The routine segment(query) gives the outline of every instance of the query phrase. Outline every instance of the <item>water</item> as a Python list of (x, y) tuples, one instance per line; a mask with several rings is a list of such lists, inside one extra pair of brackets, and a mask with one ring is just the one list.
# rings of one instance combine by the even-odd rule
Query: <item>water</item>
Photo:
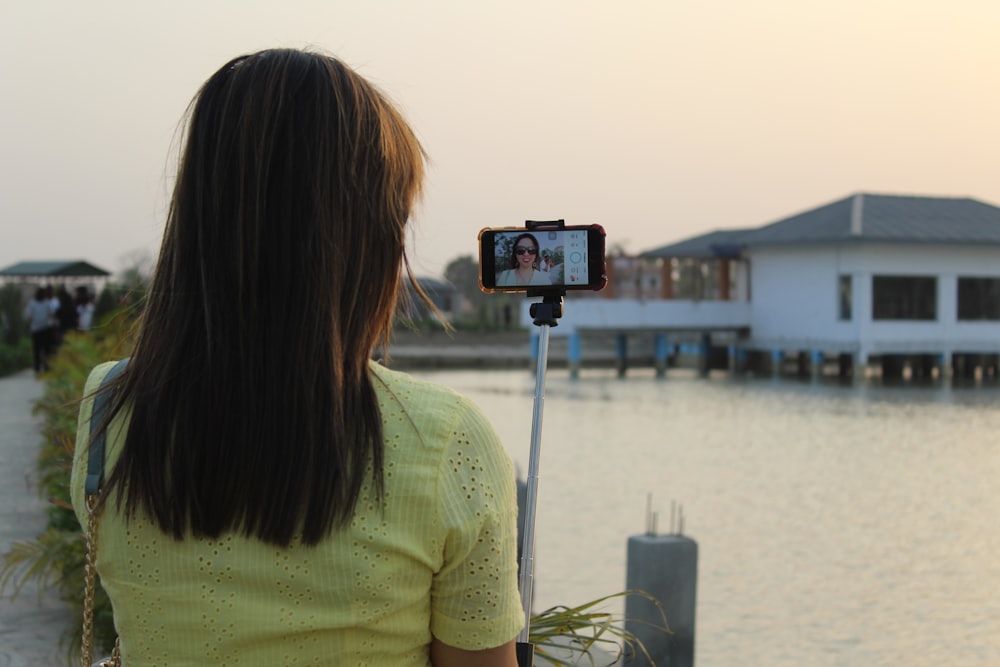
[[(546, 384), (536, 535), (535, 608), (580, 603), (625, 589), (626, 538), (645, 531), (648, 493), (662, 533), (669, 531), (672, 500), (684, 505), (684, 533), (700, 543), (696, 657), (699, 667), (755, 666), (1000, 665), (1000, 390), (995, 386), (965, 388), (850, 386), (714, 376), (707, 380), (676, 371), (665, 382), (639, 370), (622, 381), (609, 372), (587, 371), (575, 382), (562, 370), (552, 370)], [(523, 477), (528, 467), (535, 376), (523, 371), (462, 371), (419, 374), (474, 398), (494, 421)]]

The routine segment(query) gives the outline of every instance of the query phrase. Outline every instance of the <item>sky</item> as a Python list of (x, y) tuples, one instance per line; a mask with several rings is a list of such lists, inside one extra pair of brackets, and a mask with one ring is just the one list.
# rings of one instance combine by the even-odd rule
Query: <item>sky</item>
[(455, 256), (476, 254), (476, 235), (482, 227), (523, 225), (525, 219), (564, 219), (567, 224), (602, 224), (610, 246), (637, 253), (712, 230), (758, 226), (859, 192), (972, 197), (1000, 206), (1000, 3), (995, 0), (376, 0), (174, 0), (170, 2), (10, 0), (0, 3), (0, 268), (20, 261), (82, 259), (114, 272), (157, 254), (173, 178), (183, 113), (200, 84), (231, 57), (269, 47), (314, 47), (334, 54), (379, 86), (403, 109), (431, 158), (424, 200), (415, 217), (409, 254), (419, 275), (439, 276)]

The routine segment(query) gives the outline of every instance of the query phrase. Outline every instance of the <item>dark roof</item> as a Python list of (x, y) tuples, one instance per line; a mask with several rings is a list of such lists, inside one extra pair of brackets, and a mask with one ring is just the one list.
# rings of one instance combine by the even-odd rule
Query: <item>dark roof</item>
[(777, 221), (749, 232), (745, 240), (748, 246), (857, 242), (1000, 244), (1000, 208), (974, 199), (867, 194), (861, 193)]
[(643, 258), (691, 258), (702, 259), (738, 257), (743, 247), (743, 239), (754, 230), (718, 230), (673, 244), (646, 251), (639, 255)]
[(833, 244), (864, 242), (887, 243), (948, 243), (961, 245), (1000, 244), (1000, 207), (969, 198), (888, 195), (859, 193), (754, 229), (716, 231), (641, 253), (640, 257), (713, 258), (736, 257), (747, 247), (782, 245)]
[(48, 261), (22, 262), (12, 265), (0, 270), (0, 276), (32, 278), (37, 277), (100, 277), (112, 275), (110, 273), (85, 261), (79, 260), (65, 260), (63, 261)]

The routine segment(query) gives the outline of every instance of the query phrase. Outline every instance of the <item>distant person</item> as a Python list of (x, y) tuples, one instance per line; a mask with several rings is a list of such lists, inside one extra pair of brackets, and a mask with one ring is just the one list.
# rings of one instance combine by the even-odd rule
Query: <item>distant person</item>
[(67, 332), (71, 331), (76, 329), (78, 324), (78, 313), (76, 305), (73, 298), (65, 288), (59, 290), (57, 298), (59, 304), (56, 311), (56, 315), (58, 330), (58, 343), (61, 344)]
[[(113, 605), (124, 665), (326, 665), (515, 667), (514, 642), (525, 620), (517, 587), (515, 482), (511, 460), (481, 410), (452, 391), (370, 362), (372, 350), (389, 339), (404, 271), (427, 305), (434, 308), (411, 275), (406, 257), (407, 222), (423, 184), (425, 152), (395, 106), (369, 82), (332, 56), (280, 48), (237, 57), (212, 75), (194, 99), (161, 249), (132, 356), (123, 372), (108, 384), (113, 394), (106, 481), (100, 513), (99, 575)], [(94, 392), (112, 366), (104, 363), (91, 373), (81, 407), (78, 443), (88, 440)], [(77, 446), (71, 485), (73, 503), (81, 522), (88, 516), (83, 490), (88, 447)]]
[(55, 351), (60, 341), (58, 313), (60, 302), (52, 286), (48, 285), (44, 287), (45, 297), (50, 306), (49, 325), (47, 330), (48, 342), (48, 347), (51, 353)]
[(34, 298), (25, 307), (23, 315), (28, 324), (29, 331), (31, 336), (34, 366), (34, 370), (38, 375), (48, 369), (47, 359), (51, 352), (51, 342), (50, 329), (52, 314), (51, 301), (47, 298), (45, 288), (40, 287), (35, 290)]
[(95, 308), (95, 299), (85, 287), (77, 291), (77, 296), (76, 300), (77, 304), (77, 329), (80, 331), (89, 331), (92, 325), (93, 315)]
[(509, 261), (510, 268), (501, 272), (497, 279), (497, 285), (502, 287), (521, 286), (551, 286), (551, 281), (547, 274), (539, 270), (539, 244), (535, 236), (530, 233), (523, 233), (516, 238)]
[(563, 284), (563, 268), (561, 264), (555, 263), (552, 251), (548, 249), (542, 250), (542, 260), (541, 271), (547, 275), (551, 283), (555, 285), (559, 285)]

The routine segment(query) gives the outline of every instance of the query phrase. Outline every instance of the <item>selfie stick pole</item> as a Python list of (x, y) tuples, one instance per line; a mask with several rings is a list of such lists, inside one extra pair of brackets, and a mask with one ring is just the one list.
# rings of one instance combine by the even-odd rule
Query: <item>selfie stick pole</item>
[(545, 294), (542, 302), (531, 305), (530, 313), (534, 324), (540, 328), (535, 390), (528, 474), (526, 482), (526, 494), (519, 587), (525, 616), (525, 624), (518, 638), (517, 650), (519, 667), (531, 667), (533, 662), (533, 645), (529, 642), (533, 575), (534, 528), (537, 500), (538, 476), (544, 394), (550, 327), (558, 325), (557, 319), (562, 315), (562, 292), (553, 294)]
[[(534, 324), (540, 328), (539, 340), (528, 474), (526, 482), (526, 493), (519, 586), (525, 622), (517, 641), (517, 658), (519, 667), (533, 667), (534, 646), (529, 642), (530, 628), (533, 574), (534, 535), (544, 393), (547, 364), (550, 328), (558, 325), (558, 320), (562, 315), (565, 290), (555, 289), (528, 290), (527, 297), (543, 296), (543, 301), (531, 304), (530, 311)], [(538, 223), (526, 221), (529, 229), (542, 226), (563, 227), (562, 220), (556, 222)]]

